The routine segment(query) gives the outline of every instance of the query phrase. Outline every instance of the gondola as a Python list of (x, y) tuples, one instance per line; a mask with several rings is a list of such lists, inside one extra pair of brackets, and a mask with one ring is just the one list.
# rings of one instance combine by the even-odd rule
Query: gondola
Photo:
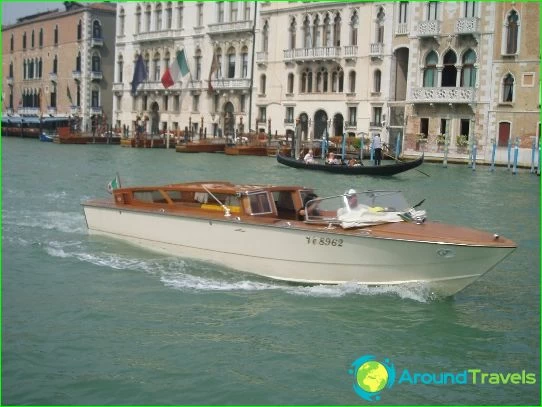
[(302, 160), (297, 160), (279, 153), (276, 157), (278, 162), (290, 167), (317, 171), (321, 171), (338, 174), (355, 175), (391, 176), (420, 166), (424, 160), (424, 155), (415, 160), (404, 162), (396, 162), (392, 164), (377, 166), (361, 166), (333, 165), (316, 163), (312, 164), (307, 164)]

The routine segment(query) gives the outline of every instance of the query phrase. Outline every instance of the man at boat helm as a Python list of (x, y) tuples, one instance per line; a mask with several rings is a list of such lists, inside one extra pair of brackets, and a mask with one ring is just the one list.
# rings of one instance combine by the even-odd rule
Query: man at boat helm
[(338, 209), (337, 213), (337, 217), (340, 218), (340, 217), (355, 211), (358, 211), (362, 209), (362, 206), (358, 203), (357, 194), (355, 189), (349, 189), (344, 195), (345, 206)]

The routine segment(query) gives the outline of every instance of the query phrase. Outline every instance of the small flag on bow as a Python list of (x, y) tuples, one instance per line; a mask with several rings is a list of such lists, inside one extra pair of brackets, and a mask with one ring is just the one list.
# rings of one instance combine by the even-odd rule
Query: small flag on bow
[(107, 189), (109, 193), (111, 193), (116, 189), (121, 188), (121, 184), (119, 176), (117, 174), (114, 179), (109, 182), (107, 186)]

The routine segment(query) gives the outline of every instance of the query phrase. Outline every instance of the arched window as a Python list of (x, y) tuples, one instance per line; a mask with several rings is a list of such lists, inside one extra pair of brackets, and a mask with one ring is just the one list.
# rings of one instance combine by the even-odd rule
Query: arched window
[(332, 45), (331, 30), (331, 20), (329, 14), (326, 14), (323, 21), (322, 31), (322, 42), (323, 46), (327, 47)]
[(120, 54), (117, 61), (117, 82), (122, 83), (123, 81), (123, 56), (124, 55)]
[(79, 51), (78, 54), (76, 58), (76, 69), (74, 69), (78, 72), (81, 72), (81, 54)]
[(149, 4), (147, 4), (145, 11), (145, 32), (150, 32), (151, 28), (151, 5)]
[[(125, 28), (125, 13), (124, 8), (121, 7), (119, 13), (119, 24), (118, 35), (120, 36), (124, 36)], [(136, 17), (137, 19), (137, 14)]]
[(378, 69), (377, 68), (374, 72), (373, 79), (373, 89), (374, 93), (380, 93), (381, 91), (381, 71)]
[(423, 76), (423, 87), (435, 87), (437, 78), (437, 70), (436, 66), (438, 62), (438, 56), (435, 51), (431, 51), (427, 56), (425, 60), (425, 64)]
[(310, 23), (308, 15), (303, 22), (304, 43), (304, 48), (309, 48), (312, 46), (311, 42), (311, 38)]
[(302, 73), (301, 82), (301, 93), (305, 93), (306, 91), (307, 71)]
[(243, 78), (247, 78), (248, 76), (248, 49), (245, 45), (242, 50), (242, 56), (241, 54), (242, 60), (242, 72), (241, 77)]
[(26, 60), (24, 60), (23, 63), (23, 79), (27, 80), (27, 75), (28, 69)]
[(91, 63), (91, 68), (92, 72), (101, 72), (101, 58), (99, 54), (98, 53), (94, 53), (92, 56)]
[(462, 60), (461, 81), (460, 86), (465, 87), (474, 87), (476, 82), (476, 69), (474, 65), (476, 62), (476, 54), (471, 48), (464, 53)]
[(221, 1), (217, 2), (217, 22), (220, 23), (224, 23), (225, 13), (225, 5), (224, 1)]
[(519, 23), (519, 18), (518, 13), (513, 9), (508, 15), (506, 25), (506, 54), (516, 54), (518, 45)]
[(35, 46), (35, 34), (34, 30), (32, 30), (31, 35), (31, 48), (34, 48)]
[(384, 41), (384, 19), (385, 15), (383, 7), (380, 7), (378, 13), (377, 12), (376, 31), (376, 42), (382, 44)]
[(313, 47), (317, 47), (321, 46), (320, 37), (320, 29), (319, 31), (320, 23), (319, 17), (317, 14), (314, 18), (312, 25), (313, 25), (312, 32), (312, 45)]
[(293, 18), (290, 25), (289, 31), (289, 49), (295, 49), (296, 47), (296, 22), (295, 18)]
[(101, 39), (102, 37), (102, 28), (100, 22), (94, 19), (92, 32), (93, 38), (97, 39)]
[(291, 73), (289, 75), (288, 73), (287, 89), (287, 93), (291, 94), (293, 93), (294, 85), (294, 75), (295, 74)]
[(59, 41), (59, 34), (58, 25), (55, 25), (54, 32), (54, 45), (57, 45)]
[(234, 22), (237, 21), (238, 17), (238, 3), (237, 1), (234, 1), (230, 2), (230, 22)]
[(201, 64), (202, 58), (202, 54), (201, 49), (198, 48), (195, 53), (195, 58), (194, 56), (195, 62), (195, 72), (194, 79), (196, 80), (200, 80), (201, 78), (202, 65)]
[(437, 20), (438, 16), (438, 2), (436, 1), (429, 1), (427, 5), (427, 21), (433, 21)]
[(58, 72), (58, 59), (56, 54), (53, 59), (52, 72), (53, 74), (57, 74)]
[(183, 28), (184, 16), (184, 6), (182, 1), (179, 1), (177, 4), (177, 27), (178, 29), (182, 29)]
[(78, 21), (77, 30), (77, 40), (81, 40), (82, 38), (82, 21), (80, 20)]
[(149, 53), (146, 53), (144, 57), (144, 59), (145, 69), (147, 74), (147, 78), (150, 79), (150, 57)]
[[(163, 61), (163, 67), (162, 71), (165, 72), (168, 68), (170, 66), (170, 62), (171, 56), (169, 50), (166, 50), (165, 55)], [(196, 50), (196, 56), (199, 50), (199, 48), (197, 52)]]
[(455, 87), (457, 84), (457, 70), (456, 66), (457, 61), (457, 57), (454, 51), (450, 50), (444, 55), (443, 64), (444, 66), (442, 72), (442, 76), (441, 87)]
[(141, 11), (141, 7), (138, 5), (137, 4), (135, 16), (136, 18), (135, 33), (138, 34), (141, 32), (141, 17), (142, 19)]
[(262, 34), (262, 50), (263, 52), (267, 52), (268, 51), (269, 35), (269, 24), (267, 20), (266, 20), (263, 27)]
[(351, 71), (349, 74), (349, 92), (351, 93), (355, 93), (356, 91), (356, 75), (355, 71)]
[(265, 95), (266, 91), (266, 75), (264, 74), (263, 73), (260, 77), (260, 94), (261, 94)]
[(308, 93), (312, 93), (313, 89), (313, 75), (312, 71), (309, 71), (307, 74), (307, 91)]
[(43, 47), (44, 34), (43, 33), (43, 28), (40, 28), (38, 41), (38, 45), (40, 48)]
[(15, 35), (11, 34), (10, 41), (10, 51), (13, 51), (14, 49), (14, 36)]
[(166, 29), (171, 29), (172, 27), (172, 3), (170, 2), (169, 1), (166, 5)]
[(38, 77), (41, 78), (42, 78), (43, 68), (43, 62), (41, 56), (38, 61)]
[(357, 12), (358, 11), (354, 11), (351, 18), (350, 25), (350, 44), (354, 46), (358, 45), (357, 44), (358, 36), (358, 30), (359, 18)]
[(513, 102), (514, 98), (514, 78), (509, 72), (504, 78), (502, 91), (503, 89), (502, 97), (502, 101), (505, 102)]
[(162, 29), (162, 7), (160, 3), (157, 3), (155, 9), (155, 31), (161, 31)]
[(26, 49), (26, 41), (27, 43), (26, 36), (26, 32), (24, 32), (22, 38), (22, 46), (23, 50)]
[(99, 108), (100, 106), (100, 94), (99, 87), (97, 86), (93, 86), (91, 92), (91, 107), (95, 108)]
[(159, 53), (155, 53), (153, 59), (153, 80), (156, 82), (160, 81), (161, 74), (160, 69), (160, 55)]
[(9, 69), (9, 77), (12, 78), (13, 78), (13, 62), (10, 62)]
[(334, 46), (338, 47), (341, 46), (340, 33), (341, 35), (341, 18), (339, 14), (340, 13), (337, 13), (334, 19)]

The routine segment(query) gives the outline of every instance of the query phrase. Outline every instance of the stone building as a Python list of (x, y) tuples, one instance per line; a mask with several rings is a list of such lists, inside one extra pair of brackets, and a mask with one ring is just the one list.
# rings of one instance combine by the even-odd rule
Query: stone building
[(115, 5), (106, 3), (84, 3), (66, 2), (64, 11), (55, 10), (19, 18), (15, 24), (2, 27), (3, 71), (4, 77), (2, 82), (3, 102), (3, 114), (31, 116), (46, 115), (56, 117), (77, 116), (81, 118), (83, 130), (91, 131), (93, 119), (100, 118), (104, 115), (110, 118), (112, 113), (112, 87), (114, 52), (115, 14)]
[[(208, 137), (221, 135), (234, 136), (236, 132), (245, 132), (253, 125), (250, 120), (251, 100), (252, 56), (256, 2), (223, 2), (131, 2), (119, 4), (117, 16), (116, 51), (114, 94), (114, 121), (117, 126), (134, 131), (138, 119), (145, 123), (147, 133), (156, 134), (168, 131), (175, 133), (180, 130), (190, 129), (196, 136)], [(161, 83), (162, 76), (179, 50), (184, 50), (190, 73), (167, 90)], [(141, 54), (144, 59), (148, 76), (137, 88), (135, 95), (131, 95), (131, 86), (136, 58)], [(216, 69), (212, 69), (214, 58)]]

